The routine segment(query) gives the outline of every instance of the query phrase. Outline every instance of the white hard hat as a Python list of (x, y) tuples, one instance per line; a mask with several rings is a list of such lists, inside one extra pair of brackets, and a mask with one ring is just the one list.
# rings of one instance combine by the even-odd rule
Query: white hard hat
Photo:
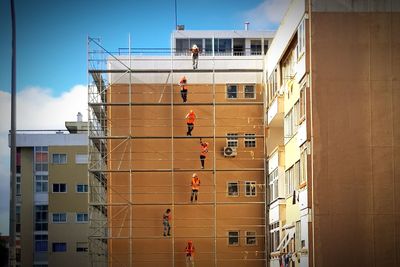
[(196, 49), (197, 48), (198, 48), (196, 44), (194, 44), (192, 48)]
[(193, 178), (198, 176), (197, 175), (196, 173), (195, 173), (194, 172), (192, 176)]

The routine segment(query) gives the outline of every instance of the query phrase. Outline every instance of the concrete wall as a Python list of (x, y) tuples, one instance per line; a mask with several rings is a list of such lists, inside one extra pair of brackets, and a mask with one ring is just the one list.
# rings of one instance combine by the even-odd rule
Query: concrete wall
[[(312, 68), (311, 101), (313, 136), (312, 158), (313, 174), (314, 234), (315, 266), (400, 266), (400, 202), (398, 197), (400, 193), (400, 54), (400, 16), (398, 12), (388, 13), (312, 12), (311, 17), (311, 38)], [(313, 5), (319, 10), (323, 9), (322, 4), (329, 1), (319, 1), (322, 5)], [(357, 1), (343, 1), (343, 6)], [(390, 1), (393, 7), (399, 1)]]

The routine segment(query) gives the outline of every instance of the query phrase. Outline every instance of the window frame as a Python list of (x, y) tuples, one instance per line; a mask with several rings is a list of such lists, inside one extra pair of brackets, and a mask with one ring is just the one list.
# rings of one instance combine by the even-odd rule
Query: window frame
[[(76, 185), (75, 189), (76, 193), (88, 193), (89, 188), (88, 184), (76, 184)], [(85, 191), (79, 191), (79, 189), (77, 189), (81, 186), (82, 186), (84, 190)]]
[[(61, 252), (67, 252), (68, 248), (67, 250), (67, 243), (65, 242), (52, 242), (52, 252), (56, 253)], [(64, 245), (65, 250), (57, 250), (56, 247), (58, 245)]]
[[(47, 193), (49, 192), (48, 183), (49, 183), (48, 179), (48, 175), (35, 175), (35, 181), (34, 185), (35, 189), (35, 193)], [(43, 190), (43, 187), (47, 188), (45, 189), (47, 190)], [(38, 187), (38, 184), (40, 184), (40, 187)], [(43, 178), (46, 177), (46, 179)], [(37, 189), (41, 188), (40, 189), (40, 190)]]
[[(239, 91), (239, 85), (237, 84), (226, 84), (226, 96), (225, 94), (226, 99), (230, 100), (233, 99), (238, 99)], [(235, 97), (229, 97), (230, 94), (232, 94), (234, 93), (229, 91), (229, 89), (232, 87), (236, 87)]]
[[(228, 181), (227, 184), (227, 196), (230, 197), (239, 197), (240, 194), (239, 183), (238, 181)], [(236, 184), (236, 194), (230, 194), (230, 193), (229, 189), (231, 184)]]
[[(52, 153), (52, 164), (59, 165), (64, 165), (68, 163), (68, 157), (66, 153)], [(62, 158), (65, 158), (65, 162), (63, 162)], [(63, 157), (64, 156), (66, 157)]]
[[(246, 231), (245, 234), (245, 245), (248, 246), (257, 246), (258, 242), (257, 241), (257, 232), (255, 231)], [(254, 238), (254, 243), (249, 243), (249, 238)], [(251, 235), (249, 234), (252, 233)]]
[[(87, 212), (76, 212), (75, 218), (75, 222), (78, 223), (85, 224), (89, 222), (89, 216)], [(82, 215), (83, 215), (83, 218), (85, 219), (86, 216), (87, 220), (83, 220), (79, 220), (79, 216)]]
[[(34, 237), (34, 251), (37, 252), (48, 252), (48, 234), (35, 234)], [(43, 245), (44, 249), (40, 249), (38, 248), (42, 248)]]
[[(66, 212), (59, 212), (55, 213), (52, 213), (51, 219), (52, 217), (52, 223), (57, 224), (63, 224), (67, 223), (68, 219), (66, 218), (68, 217)], [(61, 220), (64, 215), (65, 220)], [(55, 220), (56, 217), (57, 217), (59, 218)]]
[(293, 195), (294, 187), (294, 165), (291, 165), (285, 172), (285, 194), (286, 198), (287, 198)]
[(75, 156), (75, 164), (82, 165), (88, 164), (89, 160), (89, 155), (86, 153), (76, 153)]
[[(240, 246), (240, 234), (239, 230), (228, 230), (227, 234), (228, 240), (227, 239), (228, 246)], [(236, 242), (232, 242), (231, 244), (231, 238), (234, 238), (238, 241)], [(236, 236), (232, 236), (231, 233), (235, 233), (238, 235)]]
[[(53, 183), (52, 186), (52, 193), (67, 193), (68, 191), (67, 184), (65, 183)], [(59, 191), (55, 191), (54, 189), (54, 185), (55, 186), (58, 185), (59, 187)], [(65, 185), (65, 191), (61, 191), (61, 185)]]
[[(243, 94), (244, 99), (256, 99), (256, 88), (255, 84), (244, 84), (243, 87), (243, 93), (244, 95)], [(248, 97), (245, 95), (250, 93), (246, 92), (247, 87), (251, 87), (253, 89), (252, 92), (252, 97)]]
[[(239, 140), (238, 133), (227, 133), (226, 136), (227, 136), (226, 139), (226, 146), (229, 147), (238, 147), (239, 143)], [(231, 145), (231, 144), (235, 144), (236, 145)]]
[[(279, 198), (279, 169), (277, 166), (268, 176), (268, 178), (270, 190), (270, 203), (271, 203), (277, 199)], [(271, 180), (272, 175), (274, 175), (273, 179)]]
[[(245, 191), (244, 189), (245, 193), (245, 196), (248, 197), (256, 197), (257, 195), (257, 185), (256, 181), (245, 181), (244, 183)], [(248, 191), (248, 188), (250, 188), (250, 191)], [(252, 187), (254, 190), (254, 193), (252, 189)], [(253, 184), (253, 187), (252, 186)]]
[(88, 252), (89, 248), (88, 242), (76, 242), (76, 252), (80, 252), (78, 253), (84, 252)]
[[(250, 133), (245, 133), (244, 136), (244, 147), (249, 148), (256, 148), (257, 146), (256, 138), (256, 134)], [(254, 142), (254, 147), (253, 145), (249, 145), (249, 144), (253, 144)]]

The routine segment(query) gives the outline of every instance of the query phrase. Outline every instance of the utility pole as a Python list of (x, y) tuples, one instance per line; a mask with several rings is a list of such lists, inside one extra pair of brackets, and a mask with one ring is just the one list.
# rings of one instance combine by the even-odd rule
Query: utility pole
[(9, 267), (16, 267), (16, 34), (15, 13), (14, 0), (10, 0), (11, 6), (12, 33), (12, 60), (11, 95), (11, 120), (10, 143), (11, 150), (10, 169), (10, 217), (9, 232), (10, 236), (9, 245)]

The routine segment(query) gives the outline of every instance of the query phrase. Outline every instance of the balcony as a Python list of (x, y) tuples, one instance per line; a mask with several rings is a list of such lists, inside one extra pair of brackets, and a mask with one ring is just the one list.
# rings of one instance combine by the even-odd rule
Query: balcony
[(284, 117), (284, 97), (282, 96), (277, 96), (272, 102), (267, 111), (267, 125), (270, 127), (283, 127)]

